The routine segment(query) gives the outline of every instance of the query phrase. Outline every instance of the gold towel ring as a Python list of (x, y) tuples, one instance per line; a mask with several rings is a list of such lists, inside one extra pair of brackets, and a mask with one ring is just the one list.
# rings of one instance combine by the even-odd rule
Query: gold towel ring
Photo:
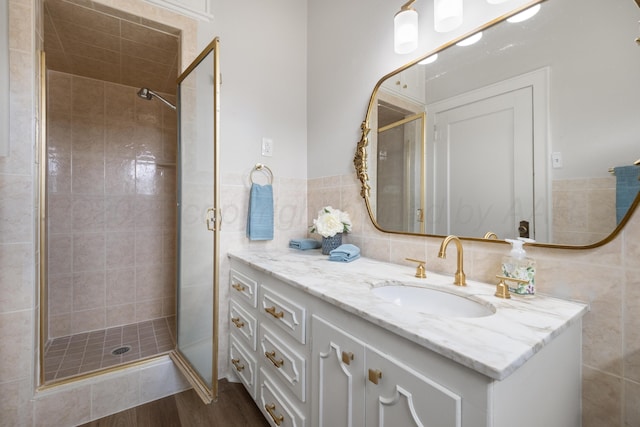
[(261, 171), (266, 174), (269, 180), (269, 184), (272, 184), (273, 180), (273, 173), (270, 168), (263, 164), (259, 163), (257, 163), (254, 167), (250, 174), (250, 179), (252, 184), (255, 183), (253, 179), (253, 173), (257, 171)]

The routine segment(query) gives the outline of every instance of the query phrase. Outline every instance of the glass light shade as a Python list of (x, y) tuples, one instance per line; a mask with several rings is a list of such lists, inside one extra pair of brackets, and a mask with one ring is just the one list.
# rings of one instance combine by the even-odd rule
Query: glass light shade
[(540, 3), (533, 6), (507, 19), (507, 21), (511, 23), (515, 23), (522, 22), (533, 17), (533, 16), (537, 14), (541, 7)]
[(482, 32), (478, 32), (468, 37), (457, 43), (455, 44), (458, 46), (469, 46), (476, 43), (482, 38), (483, 34)]
[(419, 64), (424, 65), (432, 63), (436, 61), (438, 57), (438, 53), (431, 55), (419, 62)]
[(418, 44), (418, 15), (416, 11), (412, 9), (402, 10), (395, 15), (394, 20), (394, 49), (396, 53), (401, 54), (409, 53), (416, 49)]
[(434, 27), (436, 32), (446, 32), (451, 31), (459, 27), (463, 21), (463, 0), (434, 0)]

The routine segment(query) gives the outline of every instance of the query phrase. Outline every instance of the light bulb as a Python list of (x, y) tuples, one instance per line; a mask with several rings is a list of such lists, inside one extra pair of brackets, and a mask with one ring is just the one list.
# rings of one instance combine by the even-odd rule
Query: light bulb
[(394, 49), (396, 53), (401, 54), (409, 53), (416, 49), (418, 44), (418, 14), (413, 8), (399, 11), (394, 17)]
[(434, 27), (436, 32), (446, 32), (451, 31), (459, 27), (463, 21), (463, 0), (434, 0)]

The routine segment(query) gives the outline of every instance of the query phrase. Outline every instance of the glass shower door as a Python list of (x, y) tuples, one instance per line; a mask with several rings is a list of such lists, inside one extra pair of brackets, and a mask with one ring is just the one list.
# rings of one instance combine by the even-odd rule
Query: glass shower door
[(218, 288), (217, 284), (220, 216), (219, 212), (218, 155), (219, 84), (218, 47), (219, 41), (216, 37), (178, 79), (179, 154), (178, 158), (178, 251), (177, 320), (177, 346), (171, 357), (191, 383), (195, 390), (205, 403), (209, 403), (217, 397), (217, 342), (218, 338), (217, 311)]

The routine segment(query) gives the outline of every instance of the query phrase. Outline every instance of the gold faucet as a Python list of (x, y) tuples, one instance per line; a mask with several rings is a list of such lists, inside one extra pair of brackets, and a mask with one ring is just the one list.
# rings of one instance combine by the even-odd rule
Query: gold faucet
[(415, 277), (420, 278), (426, 278), (426, 274), (425, 265), (426, 261), (419, 260), (410, 258), (404, 258), (408, 261), (414, 262), (418, 263), (416, 271)]
[(454, 285), (461, 286), (466, 286), (466, 278), (465, 274), (463, 270), (463, 248), (461, 243), (458, 237), (454, 235), (448, 235), (443, 241), (439, 250), (438, 257), (444, 259), (446, 258), (446, 249), (448, 245), (453, 240), (457, 249), (457, 269), (455, 273), (454, 280)]

